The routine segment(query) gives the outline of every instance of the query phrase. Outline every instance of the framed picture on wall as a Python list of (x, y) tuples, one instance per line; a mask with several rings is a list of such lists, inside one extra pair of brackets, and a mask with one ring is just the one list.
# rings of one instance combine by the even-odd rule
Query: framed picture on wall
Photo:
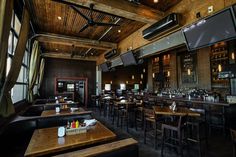
[(188, 84), (197, 83), (197, 76), (196, 72), (197, 60), (197, 55), (196, 53), (192, 53), (188, 52), (180, 55), (181, 69), (181, 76), (182, 84)]

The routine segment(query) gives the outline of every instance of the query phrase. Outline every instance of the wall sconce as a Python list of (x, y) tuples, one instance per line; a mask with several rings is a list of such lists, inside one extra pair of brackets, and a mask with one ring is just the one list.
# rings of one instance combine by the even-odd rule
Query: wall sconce
[(127, 84), (130, 82), (126, 81), (126, 85)]
[(140, 84), (142, 84), (142, 81), (140, 81)]
[(141, 79), (143, 79), (143, 74), (141, 74)]
[(221, 72), (222, 70), (222, 65), (220, 64), (218, 64), (218, 71)]
[(188, 73), (186, 74), (191, 75), (191, 71), (188, 67), (187, 72)]
[(231, 54), (231, 59), (234, 60), (235, 58), (235, 53), (233, 51)]
[(167, 77), (170, 77), (170, 71), (167, 71)]
[(110, 84), (112, 84), (112, 81), (110, 81)]
[(147, 72), (146, 71), (144, 67), (143, 69), (143, 73)]
[(132, 79), (134, 79), (134, 75), (132, 75)]
[(154, 74), (153, 72), (152, 77), (155, 78), (155, 73)]

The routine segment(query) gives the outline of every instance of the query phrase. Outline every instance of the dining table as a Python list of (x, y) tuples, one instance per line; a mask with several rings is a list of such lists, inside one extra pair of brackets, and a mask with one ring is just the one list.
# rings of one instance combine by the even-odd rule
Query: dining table
[[(87, 114), (91, 114), (92, 112), (93, 111), (88, 111), (81, 107), (77, 108), (74, 108), (70, 109), (72, 108), (61, 109), (60, 112), (56, 112), (56, 110), (45, 110), (41, 113), (41, 117), (55, 116), (59, 116), (74, 115), (78, 115)], [(76, 111), (71, 111), (74, 109)]]
[(185, 107), (177, 107), (177, 109), (175, 110), (170, 109), (169, 106), (153, 106), (154, 112), (155, 114), (172, 116), (186, 116), (184, 115), (195, 117), (200, 117), (201, 115), (200, 113), (196, 112), (193, 111)]
[(101, 123), (98, 120), (95, 125), (90, 127), (87, 131), (88, 132), (72, 135), (66, 135), (63, 137), (58, 137), (58, 127), (57, 127), (38, 129), (35, 130), (32, 136), (29, 144), (24, 155), (26, 157), (39, 156), (55, 154), (65, 151), (73, 149), (78, 149), (90, 146), (91, 145), (97, 144), (115, 139), (116, 138), (116, 134), (114, 133)]

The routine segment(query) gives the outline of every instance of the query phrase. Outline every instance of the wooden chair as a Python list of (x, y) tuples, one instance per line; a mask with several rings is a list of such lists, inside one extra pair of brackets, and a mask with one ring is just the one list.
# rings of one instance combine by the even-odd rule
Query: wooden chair
[(233, 157), (236, 157), (236, 130), (232, 129), (230, 129), (231, 137), (233, 148)]
[(160, 115), (155, 114), (153, 109), (147, 108), (145, 108), (144, 111), (144, 142), (146, 145), (146, 140), (147, 134), (148, 134), (153, 137), (154, 137), (155, 141), (154, 140), (155, 144), (154, 142), (155, 149), (157, 149), (158, 142), (157, 144), (158, 139), (158, 135), (161, 135), (161, 125), (163, 121), (163, 120)]
[[(162, 132), (161, 156), (163, 156), (163, 152), (165, 144), (166, 145), (168, 145), (172, 147), (176, 147), (178, 148), (181, 155), (182, 157), (183, 155), (183, 137), (184, 129), (186, 128), (187, 116), (187, 115), (185, 116), (179, 116), (178, 120), (176, 121), (169, 122), (164, 124), (163, 123), (161, 128)], [(171, 132), (170, 133), (168, 138), (166, 135), (167, 135), (167, 131)], [(177, 137), (175, 136), (177, 133)]]

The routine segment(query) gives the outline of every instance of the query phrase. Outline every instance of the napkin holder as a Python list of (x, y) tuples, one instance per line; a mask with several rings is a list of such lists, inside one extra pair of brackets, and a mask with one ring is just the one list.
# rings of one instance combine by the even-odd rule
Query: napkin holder
[(77, 134), (86, 133), (87, 131), (87, 127), (86, 126), (84, 127), (80, 126), (79, 128), (66, 128), (66, 135), (73, 135)]

